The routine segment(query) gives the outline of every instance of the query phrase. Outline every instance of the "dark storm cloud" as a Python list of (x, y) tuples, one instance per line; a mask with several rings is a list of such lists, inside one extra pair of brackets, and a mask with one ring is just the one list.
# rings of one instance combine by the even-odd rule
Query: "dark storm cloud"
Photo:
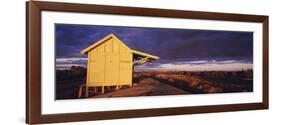
[(128, 46), (133, 49), (152, 54), (160, 57), (160, 59), (156, 62), (160, 64), (170, 63), (208, 60), (207, 63), (214, 61), (221, 61), (234, 60), (237, 62), (243, 62), (252, 63), (253, 59), (253, 32), (241, 32), (219, 31), (201, 30), (179, 29), (146, 28), (128, 27), (115, 27), (105, 26), (83, 25), (56, 24), (56, 58), (85, 58), (86, 56), (80, 54), (80, 51), (85, 48), (111, 33), (115, 34), (118, 37)]
[[(252, 60), (252, 50), (253, 52), (252, 44), (252, 40), (251, 33), (228, 32), (208, 31), (186, 31), (185, 34), (178, 34), (170, 35), (169, 39), (161, 41), (156, 40), (158, 45), (157, 48), (159, 49), (154, 49), (154, 53), (160, 54), (162, 59), (168, 59), (173, 58), (189, 60), (215, 59), (233, 59)], [(193, 32), (200, 32), (197, 34), (191, 33)], [(180, 30), (183, 32), (185, 30)]]

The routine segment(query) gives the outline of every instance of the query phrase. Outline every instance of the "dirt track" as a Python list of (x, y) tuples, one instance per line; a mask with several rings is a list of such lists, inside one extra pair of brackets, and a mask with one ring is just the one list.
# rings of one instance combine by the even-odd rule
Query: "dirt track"
[(131, 88), (127, 88), (112, 92), (100, 95), (94, 96), (92, 97), (95, 98), (114, 97), (126, 97), (143, 96), (147, 96), (166, 95), (174, 95), (189, 94), (191, 94), (185, 91), (174, 87), (167, 84), (161, 82), (152, 78), (149, 78), (149, 77), (140, 81), (139, 84), (135, 85), (132, 87)]

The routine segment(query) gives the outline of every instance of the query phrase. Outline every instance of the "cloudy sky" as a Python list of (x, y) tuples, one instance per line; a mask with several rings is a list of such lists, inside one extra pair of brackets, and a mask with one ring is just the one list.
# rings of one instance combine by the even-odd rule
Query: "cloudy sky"
[(219, 31), (202, 30), (180, 29), (147, 28), (133, 27), (118, 27), (106, 26), (84, 25), (56, 24), (55, 40), (56, 44), (56, 69), (63, 69), (71, 67), (69, 66), (76, 65), (85, 66), (87, 61), (87, 55), (80, 55), (80, 51), (85, 48), (111, 33), (115, 34), (120, 39), (130, 48), (147, 53), (158, 56), (161, 58), (152, 64), (148, 63), (134, 67), (137, 70), (185, 70), (189, 71), (210, 70), (231, 70), (252, 69), (253, 65), (253, 32), (241, 32)]

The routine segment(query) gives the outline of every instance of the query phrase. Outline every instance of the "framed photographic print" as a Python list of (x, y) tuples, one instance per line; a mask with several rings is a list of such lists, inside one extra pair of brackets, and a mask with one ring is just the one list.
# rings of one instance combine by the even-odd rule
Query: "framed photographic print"
[(26, 122), (31, 124), (109, 119), (158, 116), (217, 112), (268, 109), (268, 16), (258, 15), (233, 14), (209, 12), (187, 11), (160, 9), (110, 6), (84, 4), (29, 1), (26, 5), (26, 27), (27, 31), (26, 50)]

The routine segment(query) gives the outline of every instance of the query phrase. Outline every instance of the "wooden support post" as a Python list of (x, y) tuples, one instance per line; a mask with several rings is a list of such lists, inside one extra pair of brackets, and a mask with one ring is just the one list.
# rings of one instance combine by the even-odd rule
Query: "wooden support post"
[(104, 91), (104, 86), (102, 86), (102, 92), (101, 92), (103, 95)]
[(110, 91), (110, 86), (107, 86), (107, 91)]
[(86, 97), (90, 96), (89, 95), (89, 89), (87, 85), (86, 84), (85, 96)]
[(119, 90), (119, 86), (117, 84), (116, 86), (116, 90)]
[(96, 91), (96, 87), (94, 85), (94, 93), (98, 92)]
[(84, 85), (80, 85), (78, 94), (78, 98), (81, 98), (82, 94), (83, 88)]

